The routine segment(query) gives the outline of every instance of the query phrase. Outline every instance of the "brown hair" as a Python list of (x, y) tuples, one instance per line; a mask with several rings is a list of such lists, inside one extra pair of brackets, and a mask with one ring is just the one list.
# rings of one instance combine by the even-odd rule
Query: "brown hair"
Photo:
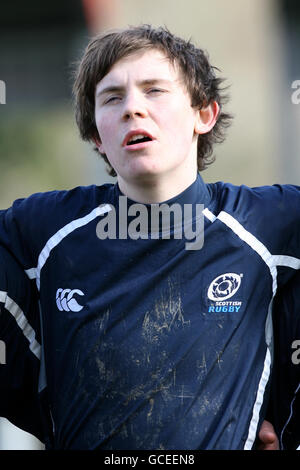
[[(210, 65), (207, 54), (201, 49), (195, 47), (190, 41), (186, 41), (170, 33), (168, 29), (163, 27), (155, 28), (150, 25), (132, 26), (126, 29), (110, 31), (96, 36), (91, 40), (86, 49), (75, 74), (75, 80), (73, 90), (75, 101), (75, 108), (76, 120), (82, 139), (91, 142), (98, 134), (95, 119), (95, 90), (96, 86), (117, 61), (137, 51), (148, 49), (156, 49), (164, 53), (172, 63), (178, 65), (191, 98), (191, 105), (199, 109), (208, 106), (210, 102), (216, 101), (221, 106), (216, 124), (208, 133), (199, 135), (197, 145), (197, 155), (198, 171), (203, 170), (216, 159), (212, 156), (214, 144), (223, 142), (225, 138), (225, 130), (230, 124), (232, 119), (231, 115), (223, 111), (223, 106), (227, 101), (227, 96), (221, 93), (226, 89), (221, 89), (223, 78), (217, 78), (215, 74), (216, 67)], [(105, 154), (101, 154), (108, 166), (108, 173), (112, 176), (116, 176), (116, 172), (111, 166)]]

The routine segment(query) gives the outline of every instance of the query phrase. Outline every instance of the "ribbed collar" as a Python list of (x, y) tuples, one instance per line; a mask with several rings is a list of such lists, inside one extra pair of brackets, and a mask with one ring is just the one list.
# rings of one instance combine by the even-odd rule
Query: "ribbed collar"
[[(170, 199), (153, 205), (157, 205), (166, 204), (171, 205), (176, 203), (182, 206), (185, 204), (204, 204), (205, 208), (208, 204), (210, 199), (210, 194), (207, 187), (199, 173), (197, 173), (197, 177), (195, 181), (182, 192)], [(125, 196), (120, 190), (118, 183), (116, 183), (114, 187), (114, 191), (115, 201), (117, 202), (120, 196)], [(128, 207), (133, 204), (137, 204), (137, 202), (129, 198), (127, 198)], [(152, 204), (142, 204), (150, 209)]]
[[(170, 233), (177, 237), (177, 233), (182, 233), (183, 228), (195, 227), (202, 216), (202, 210), (209, 204), (210, 198), (210, 193), (207, 186), (203, 181), (201, 176), (198, 173), (196, 180), (182, 192), (176, 196), (168, 200), (153, 204), (139, 203), (128, 198), (121, 192), (117, 182), (113, 188), (113, 204), (117, 217), (117, 224), (118, 230), (124, 232), (128, 227), (139, 223), (141, 228), (139, 232), (144, 234), (147, 239), (151, 231), (151, 238), (157, 235), (162, 236), (168, 236)], [(163, 212), (167, 217), (162, 216)], [(166, 206), (169, 206), (167, 210)]]

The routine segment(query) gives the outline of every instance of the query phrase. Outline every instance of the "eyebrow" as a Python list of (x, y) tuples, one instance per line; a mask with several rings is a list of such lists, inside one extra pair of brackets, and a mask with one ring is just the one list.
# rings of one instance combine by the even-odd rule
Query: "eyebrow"
[[(146, 79), (138, 82), (138, 86), (152, 85), (156, 85), (160, 84), (165, 85), (171, 84), (171, 81), (166, 79)], [(120, 92), (124, 91), (125, 87), (123, 86), (108, 86), (98, 91), (96, 95), (96, 98), (102, 95), (113, 92), (114, 93)]]

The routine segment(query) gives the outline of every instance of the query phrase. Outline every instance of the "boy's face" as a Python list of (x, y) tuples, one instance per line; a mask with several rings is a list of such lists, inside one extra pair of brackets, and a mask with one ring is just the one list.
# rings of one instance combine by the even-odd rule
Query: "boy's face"
[(95, 93), (95, 118), (99, 137), (96, 141), (97, 147), (101, 153), (105, 153), (111, 165), (115, 170), (118, 176), (118, 180), (122, 179), (124, 184), (129, 184), (135, 181), (152, 181), (163, 176), (167, 182), (169, 176), (174, 179), (182, 177), (182, 172), (192, 171), (195, 177), (197, 169), (197, 132), (199, 121), (199, 112), (191, 107), (191, 99), (180, 79), (179, 71), (173, 66), (163, 53), (157, 50), (153, 49), (135, 53), (116, 62), (109, 72), (97, 85)]

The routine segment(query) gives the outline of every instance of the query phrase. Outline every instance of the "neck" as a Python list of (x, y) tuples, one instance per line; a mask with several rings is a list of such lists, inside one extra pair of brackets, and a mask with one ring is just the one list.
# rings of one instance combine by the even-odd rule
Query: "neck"
[(192, 184), (194, 183), (197, 177), (197, 167), (193, 171), (189, 171), (186, 175), (182, 174), (172, 178), (169, 176), (164, 176), (162, 175), (158, 178), (153, 175), (142, 177), (140, 175), (139, 179), (127, 181), (118, 175), (118, 184), (121, 192), (131, 200), (141, 203), (148, 203), (150, 204), (163, 202), (173, 198), (181, 193)]

